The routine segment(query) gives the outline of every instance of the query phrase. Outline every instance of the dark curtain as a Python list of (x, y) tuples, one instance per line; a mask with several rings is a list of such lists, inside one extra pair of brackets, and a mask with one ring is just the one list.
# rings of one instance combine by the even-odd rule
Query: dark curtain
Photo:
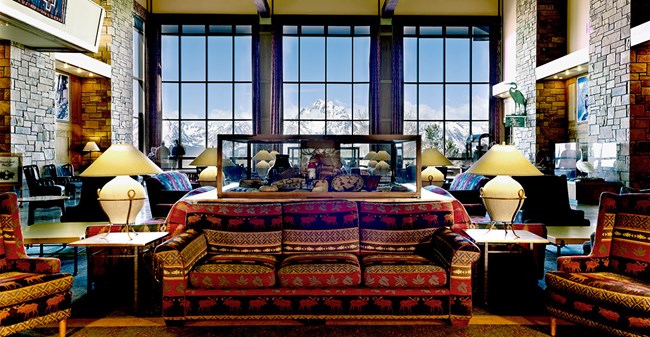
[(380, 36), (380, 30), (377, 25), (371, 25), (370, 60), (369, 64), (370, 70), (370, 83), (369, 106), (369, 117), (370, 121), (369, 130), (369, 134), (380, 134), (380, 96), (381, 98), (380, 89), (380, 73), (381, 69), (380, 54), (381, 45)]
[(262, 129), (261, 122), (261, 103), (259, 98), (261, 94), (260, 81), (260, 39), (259, 30), (254, 30), (252, 37), (252, 60), (253, 64), (252, 79), (252, 97), (254, 98), (252, 101), (252, 116), (253, 120), (252, 131), (254, 135), (260, 134)]
[(393, 35), (392, 72), (392, 91), (391, 120), (391, 134), (403, 134), (403, 30), (400, 25), (396, 27), (393, 27)]
[(272, 32), (272, 86), (270, 116), (270, 134), (282, 134), (282, 113), (281, 109), (282, 105), (282, 84), (283, 80), (282, 51), (282, 25), (273, 25)]

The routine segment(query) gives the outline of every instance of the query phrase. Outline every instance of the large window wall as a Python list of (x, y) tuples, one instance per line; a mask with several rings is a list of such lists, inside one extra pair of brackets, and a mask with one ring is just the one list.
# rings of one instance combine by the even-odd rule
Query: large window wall
[(283, 30), (283, 134), (327, 134), (334, 135), (369, 134), (369, 82), (370, 26), (284, 25)]
[(465, 26), (404, 26), (403, 52), (404, 56), (404, 134), (422, 134), (424, 147), (436, 147), (450, 158), (462, 158), (466, 156), (465, 146), (468, 135), (488, 133), (489, 126), (490, 68), (490, 39), (488, 27)]
[(134, 16), (133, 39), (133, 130), (132, 139), (134, 147), (144, 150), (140, 146), (142, 142), (144, 113), (145, 102), (144, 101), (145, 88), (144, 55), (145, 50), (144, 27), (144, 21), (139, 16)]
[(252, 59), (252, 43), (253, 25), (169, 25), (163, 24), (161, 28), (162, 88), (162, 129), (163, 141), (168, 147), (178, 138), (185, 149), (187, 157), (195, 157), (206, 147), (216, 147), (218, 134), (252, 134), (252, 94), (253, 90)]

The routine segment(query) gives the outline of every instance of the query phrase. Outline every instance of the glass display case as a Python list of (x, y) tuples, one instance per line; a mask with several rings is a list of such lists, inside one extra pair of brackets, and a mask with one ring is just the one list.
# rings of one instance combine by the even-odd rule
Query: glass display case
[(397, 197), (419, 197), (421, 188), (420, 173), (421, 136), (412, 135), (374, 135), (370, 136), (330, 135), (218, 135), (218, 170), (225, 174), (218, 176), (221, 181), (217, 183), (218, 197), (257, 198), (330, 197), (334, 198), (363, 197), (376, 198)]

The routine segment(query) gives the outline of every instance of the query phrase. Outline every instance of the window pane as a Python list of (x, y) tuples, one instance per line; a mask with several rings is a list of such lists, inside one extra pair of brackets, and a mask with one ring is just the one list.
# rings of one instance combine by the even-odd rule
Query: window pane
[(205, 26), (203, 25), (183, 25), (182, 28), (182, 33), (185, 34), (204, 34), (205, 32)]
[(283, 117), (285, 120), (292, 119), (297, 119), (299, 110), (298, 103), (298, 85), (294, 84), (284, 84), (283, 89)]
[(232, 91), (232, 84), (208, 84), (208, 119), (233, 119), (232, 98), (233, 98)]
[(353, 37), (354, 65), (354, 72), (353, 81), (357, 82), (362, 81), (368, 82), (370, 77), (369, 74), (370, 45), (370, 37)]
[(181, 79), (185, 81), (196, 81), (205, 80), (206, 52), (205, 47), (206, 37), (188, 36), (181, 36)]
[(326, 110), (327, 115), (327, 119), (347, 120), (351, 120), (352, 94), (352, 85), (344, 84), (332, 84), (327, 86), (328, 93), (327, 91), (328, 98)]
[(285, 121), (283, 124), (283, 134), (289, 135), (298, 134), (298, 122), (296, 121)]
[(164, 119), (179, 118), (179, 95), (178, 91), (179, 89), (178, 84), (172, 83), (162, 83), (162, 113)]
[(252, 65), (251, 36), (235, 36), (235, 81), (252, 81)]
[(165, 119), (162, 123), (162, 134), (163, 144), (169, 147), (173, 144), (173, 140), (178, 139), (179, 132), (178, 131), (179, 125), (178, 121), (165, 121)]
[(200, 154), (206, 143), (206, 134), (205, 121), (181, 121), (181, 144), (185, 149), (185, 156), (189, 157), (193, 156), (197, 156)]
[(418, 105), (417, 92), (418, 85), (406, 84), (404, 86), (404, 120), (417, 120), (417, 109)]
[(418, 50), (417, 52), (418, 39), (414, 38), (404, 38), (403, 55), (404, 81), (407, 82), (417, 82), (418, 62)]
[(234, 129), (233, 133), (236, 134), (246, 134), (250, 135), (253, 133), (252, 130), (252, 121), (235, 121), (234, 125)]
[[(419, 82), (439, 82), (443, 81), (443, 43), (442, 39), (433, 39), (428, 38), (424, 39), (420, 39), (419, 62)], [(467, 67), (466, 63), (465, 67)]]
[(302, 26), (301, 31), (302, 34), (310, 35), (317, 34), (324, 34), (324, 26)]
[(420, 96), (419, 112), (420, 120), (443, 120), (443, 85), (420, 85), (420, 89), (419, 98)]
[(352, 42), (351, 38), (341, 37), (329, 37), (327, 40), (327, 81), (350, 82), (352, 79)]
[(232, 32), (232, 26), (230, 25), (210, 25), (209, 27), (209, 31), (210, 33), (227, 34), (231, 34)]
[(443, 147), (443, 141), (445, 138), (444, 130), (442, 122), (424, 122), (419, 124), (418, 134), (422, 135), (422, 147), (430, 147), (437, 148), (442, 151)]
[(232, 37), (224, 36), (210, 36), (208, 39), (208, 81), (232, 81), (232, 53), (229, 51), (232, 50)]
[[(209, 131), (209, 135), (228, 134), (232, 134), (233, 126), (233, 125), (232, 121), (209, 121), (208, 124)], [(210, 142), (213, 142), (213, 140), (210, 140)], [(215, 144), (217, 140), (214, 140)]]
[(143, 63), (144, 65), (143, 56), (144, 56), (143, 52), (143, 48), (144, 38), (142, 34), (135, 29), (133, 32), (133, 56), (134, 54), (133, 63), (133, 75), (139, 78), (143, 78), (143, 70), (144, 72)]
[(283, 81), (298, 81), (298, 64), (299, 66), (298, 57), (298, 37), (292, 37), (283, 37), (283, 44), (282, 48), (283, 58)]
[(404, 128), (403, 133), (406, 135), (415, 135), (419, 134), (418, 131), (417, 124), (419, 123), (415, 122), (404, 122)]
[(474, 122), (470, 125), (472, 125), (472, 134), (480, 134), (489, 133), (489, 127), (488, 122)]
[(351, 32), (350, 26), (331, 26), (329, 27), (328, 28), (328, 34), (333, 35), (349, 35)]
[(300, 84), (300, 119), (325, 119), (325, 86), (320, 84)]
[(447, 27), (446, 31), (447, 35), (467, 35), (469, 34), (469, 30), (468, 27)]
[(472, 85), (472, 119), (477, 120), (489, 120), (489, 85), (485, 84)]
[(368, 135), (369, 133), (369, 122), (367, 121), (357, 121), (353, 122), (353, 134), (358, 135)]
[(300, 81), (325, 81), (325, 39), (322, 37), (300, 37)]
[(469, 85), (447, 85), (445, 98), (446, 104), (446, 119), (461, 120), (469, 120)]
[(161, 33), (164, 34), (173, 34), (178, 33), (178, 26), (176, 25), (162, 25), (161, 28)]
[(369, 84), (356, 84), (352, 87), (354, 88), (353, 97), (353, 116), (355, 120), (361, 120), (359, 119), (368, 120), (369, 118), (369, 111), (368, 107), (369, 103)]
[(236, 83), (235, 86), (235, 119), (252, 119), (252, 85), (249, 83)]
[(167, 36), (163, 35), (161, 39), (161, 45), (162, 81), (171, 81), (178, 80), (178, 66), (179, 38), (176, 36)]
[(489, 82), (489, 66), (490, 62), (489, 55), (489, 40), (484, 41), (472, 41), (472, 80), (475, 81)]
[(352, 133), (352, 125), (351, 121), (330, 121), (332, 122), (327, 122), (327, 128), (326, 130), (328, 135), (351, 135)]
[(323, 121), (301, 121), (300, 124), (300, 132), (301, 134), (310, 135), (320, 135), (324, 134), (323, 130), (325, 130), (325, 122)]
[(206, 109), (205, 84), (200, 84), (189, 83), (185, 84), (181, 84), (181, 119), (206, 119)]
[(445, 155), (449, 157), (457, 158), (465, 156), (466, 151), (465, 146), (467, 137), (470, 135), (469, 130), (469, 122), (448, 122), (445, 126)]
[(426, 36), (442, 36), (442, 27), (420, 27), (420, 34)]
[(446, 39), (446, 78), (448, 82), (468, 82), (470, 78), (469, 75), (469, 39)]

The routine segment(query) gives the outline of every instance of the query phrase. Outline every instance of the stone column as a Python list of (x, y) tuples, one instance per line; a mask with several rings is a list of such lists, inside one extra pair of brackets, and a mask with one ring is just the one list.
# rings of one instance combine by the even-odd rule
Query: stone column
[(632, 48), (630, 55), (631, 68), (630, 81), (630, 163), (629, 171), (630, 175), (631, 187), (639, 189), (645, 189), (650, 188), (650, 173), (647, 168), (650, 167), (650, 75), (648, 72), (650, 69), (650, 42), (646, 42)]

